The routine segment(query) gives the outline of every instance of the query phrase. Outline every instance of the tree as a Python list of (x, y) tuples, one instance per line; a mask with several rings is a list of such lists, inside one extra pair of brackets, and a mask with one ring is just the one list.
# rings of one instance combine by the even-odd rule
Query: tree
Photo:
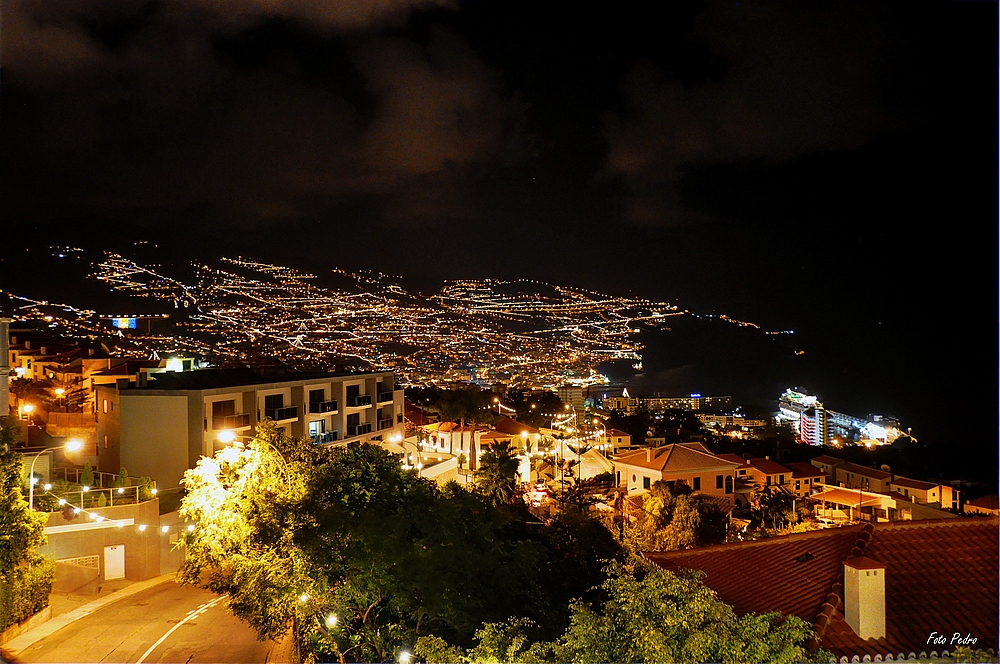
[(653, 483), (649, 492), (642, 495), (642, 508), (630, 514), (623, 514), (619, 517), (618, 512), (605, 518), (606, 525), (618, 535), (624, 547), (636, 555), (640, 555), (645, 551), (666, 551), (690, 548), (724, 542), (727, 528), (727, 515), (705, 496), (693, 493), (684, 486), (671, 487), (668, 482), (658, 481)]
[(93, 469), (89, 461), (86, 461), (80, 476), (80, 484), (89, 487), (94, 487), (95, 479)]
[(462, 646), (470, 645), (477, 628), (520, 614), (549, 626), (561, 622), (568, 607), (553, 604), (541, 579), (543, 573), (559, 575), (561, 568), (542, 534), (513, 518), (511, 509), (498, 510), (485, 497), (452, 483), (442, 487), (401, 468), (398, 460), (380, 447), (363, 443), (335, 449), (292, 440), (262, 424), (256, 441), (224, 449), (186, 474), (181, 514), (197, 525), (187, 537), (188, 551), (182, 579), (230, 595), (232, 611), (266, 638), (282, 634), (294, 618), (304, 646), (322, 661), (386, 661), (402, 646), (432, 632)]
[(13, 417), (6, 417), (0, 424), (0, 631), (29, 617), (46, 606), (54, 578), (54, 563), (39, 554), (36, 549), (46, 543), (44, 532), (47, 515), (32, 511), (24, 497), (22, 458), (13, 448), (20, 428)]
[(789, 663), (803, 661), (807, 654), (804, 644), (812, 633), (806, 622), (792, 615), (784, 618), (775, 613), (761, 615), (751, 614), (738, 618), (730, 607), (719, 600), (714, 592), (702, 584), (698, 574), (680, 575), (666, 572), (649, 564), (637, 561), (633, 566), (611, 565), (602, 587), (608, 598), (598, 610), (581, 603), (574, 605), (570, 625), (556, 647), (557, 661), (592, 662), (715, 662), (727, 663), (760, 662)]
[(518, 486), (517, 475), (519, 464), (518, 458), (513, 455), (509, 441), (501, 441), (493, 444), (482, 456), (480, 466), (475, 473), (475, 481), (478, 491), (495, 505), (512, 505), (518, 497)]
[[(430, 661), (443, 661), (443, 655), (462, 662), (647, 662), (717, 662), (728, 664), (763, 661), (790, 664), (807, 660), (805, 644), (812, 634), (810, 626), (800, 618), (773, 613), (736, 616), (732, 608), (719, 600), (714, 591), (704, 586), (697, 573), (675, 574), (664, 571), (644, 561), (636, 560), (632, 565), (610, 564), (600, 588), (606, 598), (598, 608), (579, 601), (572, 604), (569, 625), (560, 638), (552, 642), (532, 641), (529, 635), (533, 623), (517, 618), (484, 626), (476, 634), (477, 645), (465, 654), (442, 639), (430, 638), (419, 641), (416, 650)], [(818, 662), (828, 658), (829, 653), (822, 651), (813, 655)]]

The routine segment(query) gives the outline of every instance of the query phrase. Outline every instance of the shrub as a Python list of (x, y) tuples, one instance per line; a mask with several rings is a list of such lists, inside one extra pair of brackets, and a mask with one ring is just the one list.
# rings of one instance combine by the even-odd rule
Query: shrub
[(31, 564), (17, 567), (0, 577), (0, 631), (27, 619), (48, 605), (55, 572), (55, 562), (40, 555)]

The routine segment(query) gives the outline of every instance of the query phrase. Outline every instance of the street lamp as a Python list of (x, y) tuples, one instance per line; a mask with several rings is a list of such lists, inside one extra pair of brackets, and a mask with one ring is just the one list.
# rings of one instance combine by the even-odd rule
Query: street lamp
[[(34, 455), (29, 471), (29, 509), (33, 509), (33, 489), (36, 482), (34, 475), (34, 466), (40, 456), (45, 453), (51, 451), (51, 449), (45, 449)], [(82, 442), (73, 438), (65, 443), (64, 448), (66, 451), (73, 452), (80, 450), (82, 447)]]
[(27, 403), (20, 408), (24, 416), (23, 419), (30, 421), (30, 417), (35, 408), (33, 404)]
[(61, 387), (55, 389), (55, 393), (60, 403), (64, 408), (64, 412), (68, 412), (68, 407), (64, 401), (65, 389)]

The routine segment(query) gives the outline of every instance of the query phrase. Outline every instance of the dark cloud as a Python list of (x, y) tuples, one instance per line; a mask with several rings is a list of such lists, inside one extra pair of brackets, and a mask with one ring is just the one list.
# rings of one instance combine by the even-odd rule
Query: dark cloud
[(905, 88), (914, 83), (913, 62), (907, 62), (896, 17), (885, 5), (840, 3), (822, 5), (795, 3), (717, 3), (699, 17), (694, 31), (723, 65), (718, 73), (693, 85), (672, 74), (668, 64), (649, 58), (635, 60), (622, 83), (623, 109), (607, 113), (603, 124), (609, 152), (602, 176), (622, 182), (627, 191), (625, 218), (636, 224), (663, 225), (700, 218), (693, 210), (682, 205), (676, 186), (688, 165), (749, 160), (784, 161), (817, 152), (853, 150), (881, 137), (904, 133), (927, 121), (925, 106), (914, 105)]
[[(411, 3), (345, 3), (330, 12), (328, 3), (241, 3), (239, 20), (248, 25), (234, 32), (229, 14), (213, 23), (199, 20), (208, 12), (223, 9), (208, 3), (192, 3), (188, 14), (169, 4), (116, 8), (87, 5), (88, 10), (58, 14), (47, 4), (14, 3), (5, 20), (6, 78), (17, 105), (4, 109), (9, 132), (3, 148), (17, 157), (8, 209), (16, 215), (122, 215), (145, 209), (202, 209), (219, 218), (280, 219), (309, 213), (325, 197), (328, 206), (343, 196), (380, 201), (374, 216), (431, 218), (462, 216), (472, 213), (456, 182), (465, 166), (489, 160), (507, 164), (525, 156), (523, 105), (456, 33), (440, 28), (421, 43), (400, 36), (315, 34), (316, 24), (355, 28), (403, 12)], [(342, 87), (344, 77), (358, 79), (365, 99)], [(241, 41), (254, 56), (241, 59)], [(265, 14), (293, 17), (296, 21), (268, 18)]]

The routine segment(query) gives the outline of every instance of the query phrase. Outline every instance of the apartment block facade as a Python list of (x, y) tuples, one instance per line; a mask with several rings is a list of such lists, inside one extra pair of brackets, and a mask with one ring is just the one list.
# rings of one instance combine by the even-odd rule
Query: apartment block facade
[(267, 418), (287, 435), (294, 438), (306, 437), (318, 444), (343, 444), (367, 441), (378, 442), (403, 433), (403, 391), (396, 388), (393, 372), (292, 374), (265, 377), (249, 369), (204, 369), (191, 371), (141, 374), (135, 384), (124, 379), (113, 385), (97, 385), (96, 402), (98, 468), (104, 472), (116, 472), (124, 466), (132, 476), (151, 476), (161, 488), (178, 486), (185, 470), (192, 468), (202, 456), (211, 456), (226, 444), (218, 439), (222, 431), (230, 431), (241, 437), (252, 437), (258, 423)]

